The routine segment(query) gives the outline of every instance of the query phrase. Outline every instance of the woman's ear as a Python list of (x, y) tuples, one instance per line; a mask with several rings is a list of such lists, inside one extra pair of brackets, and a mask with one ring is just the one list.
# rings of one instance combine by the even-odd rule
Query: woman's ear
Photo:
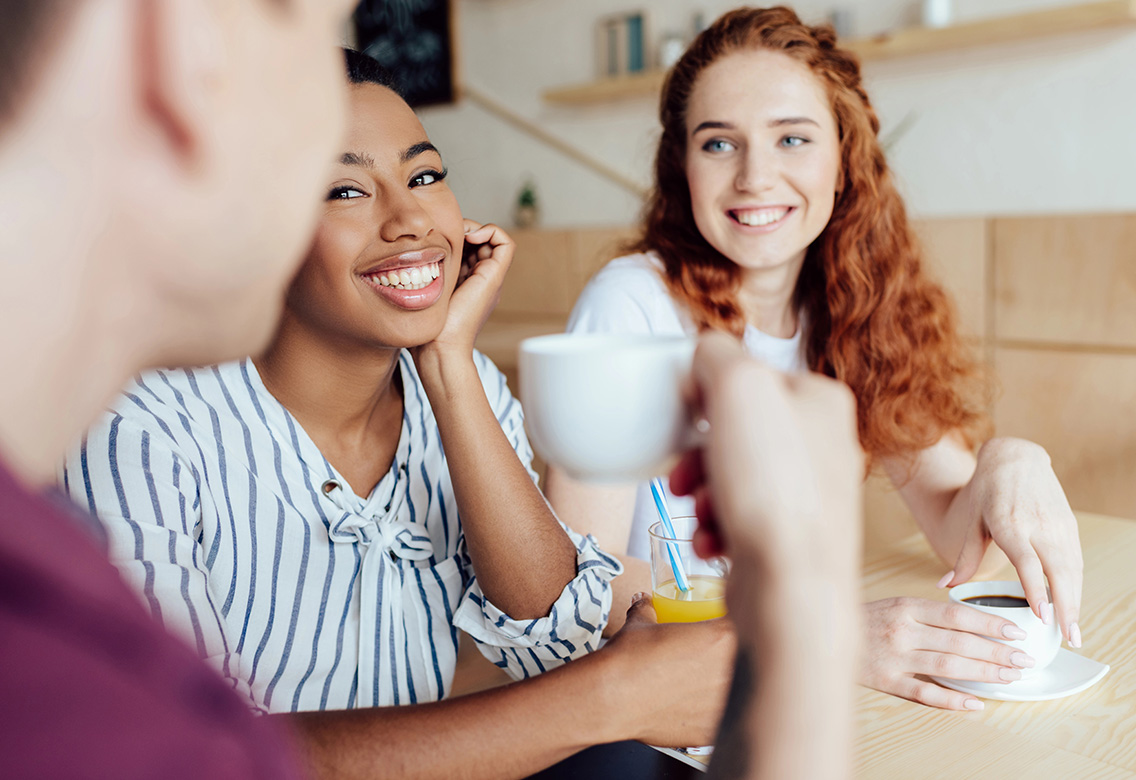
[(197, 0), (135, 0), (134, 52), (136, 96), (140, 114), (180, 165), (193, 167), (207, 143), (214, 104), (213, 97), (220, 79), (223, 38), (220, 32), (214, 3)]

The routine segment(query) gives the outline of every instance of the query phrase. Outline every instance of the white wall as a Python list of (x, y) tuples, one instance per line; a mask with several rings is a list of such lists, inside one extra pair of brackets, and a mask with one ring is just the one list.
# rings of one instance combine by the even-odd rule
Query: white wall
[[(1122, 30), (1064, 36), (1010, 46), (868, 64), (864, 73), (886, 133), (914, 111), (914, 124), (891, 152), (892, 163), (913, 213), (919, 216), (1115, 211), (1136, 211), (1136, 27)], [(594, 75), (594, 25), (598, 16), (647, 7), (651, 38), (671, 29), (687, 30), (696, 10), (710, 18), (737, 4), (720, 0), (625, 0), (457, 0), (462, 80), (646, 186), (657, 129), (655, 98), (568, 108), (545, 104), (539, 95), (548, 88), (590, 80)], [(545, 226), (628, 224), (636, 221), (639, 199), (467, 102), (420, 112), (431, 138), (441, 148), (452, 173), (451, 182), (468, 217), (510, 223), (515, 195), (528, 175), (536, 180)], [(839, 3), (853, 8), (856, 35), (871, 34), (912, 20), (918, 13), (909, 0), (802, 0), (794, 5), (807, 20), (817, 20)], [(1064, 4), (1060, 0), (957, 0), (959, 12), (970, 16)]]

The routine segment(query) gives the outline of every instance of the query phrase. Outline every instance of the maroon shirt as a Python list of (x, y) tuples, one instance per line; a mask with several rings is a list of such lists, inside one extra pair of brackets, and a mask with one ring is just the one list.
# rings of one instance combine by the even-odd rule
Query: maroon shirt
[(69, 509), (26, 491), (0, 463), (0, 775), (16, 778), (235, 778), (297, 778), (294, 756), (270, 722), (254, 716), (216, 673), (155, 623)]

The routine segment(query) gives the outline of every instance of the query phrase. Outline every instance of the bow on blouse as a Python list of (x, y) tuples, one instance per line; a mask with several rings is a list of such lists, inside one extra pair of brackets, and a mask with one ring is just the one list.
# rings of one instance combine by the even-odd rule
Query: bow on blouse
[(411, 560), (426, 560), (434, 553), (430, 538), (421, 533), (421, 529), (400, 516), (405, 499), (405, 490), (396, 489), (391, 504), (383, 508), (381, 516), (377, 512), (357, 511), (350, 506), (342, 487), (337, 481), (329, 480), (323, 484), (323, 492), (340, 510), (338, 517), (330, 519), (329, 536), (334, 543), (357, 544), (365, 546), (376, 546), (396, 557)]

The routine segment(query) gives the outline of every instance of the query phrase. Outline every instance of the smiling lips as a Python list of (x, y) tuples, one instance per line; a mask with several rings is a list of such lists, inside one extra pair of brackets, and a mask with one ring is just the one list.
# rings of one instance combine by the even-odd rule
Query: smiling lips
[(365, 278), (379, 286), (402, 290), (419, 290), (428, 286), (441, 275), (441, 262), (434, 262), (426, 265), (374, 273), (365, 275)]
[(778, 207), (750, 208), (731, 209), (727, 212), (732, 219), (742, 225), (749, 227), (766, 227), (774, 225), (784, 220), (793, 209), (789, 207), (782, 206)]

